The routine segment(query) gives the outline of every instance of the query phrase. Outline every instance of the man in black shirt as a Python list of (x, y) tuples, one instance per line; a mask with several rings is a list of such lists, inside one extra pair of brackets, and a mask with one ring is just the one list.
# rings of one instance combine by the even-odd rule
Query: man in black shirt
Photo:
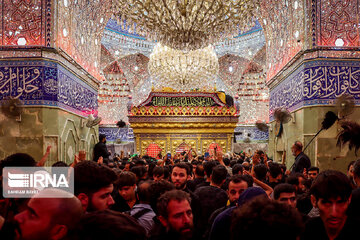
[(226, 168), (222, 165), (217, 165), (219, 166), (214, 167), (211, 174), (210, 181), (210, 186), (198, 187), (194, 193), (201, 201), (200, 210), (200, 218), (198, 218), (196, 223), (197, 231), (199, 231), (201, 238), (205, 232), (209, 219), (212, 213), (216, 210), (226, 205), (228, 198), (227, 192), (221, 189), (221, 185), (225, 182), (227, 174)]
[(108, 150), (107, 151), (106, 142), (106, 137), (104, 134), (100, 134), (99, 137), (99, 142), (94, 146), (94, 150), (93, 161), (97, 162), (99, 158), (99, 157), (103, 157), (103, 161), (104, 163), (108, 163), (109, 158), (110, 154)]
[(303, 146), (301, 142), (300, 141), (296, 141), (292, 146), (291, 149), (292, 153), (295, 157), (295, 161), (292, 167), (292, 172), (295, 173), (303, 173), (304, 169), (309, 169), (311, 166), (311, 162), (308, 156), (306, 155), (302, 152)]
[(352, 188), (349, 180), (346, 175), (338, 171), (328, 170), (319, 174), (312, 184), (310, 191), (311, 197), (311, 201), (314, 207), (318, 208), (320, 213), (320, 217), (311, 218), (306, 224), (303, 240), (327, 239), (336, 240), (354, 239), (354, 236), (358, 235), (358, 222), (353, 218), (348, 216), (347, 210), (351, 200), (351, 196)]

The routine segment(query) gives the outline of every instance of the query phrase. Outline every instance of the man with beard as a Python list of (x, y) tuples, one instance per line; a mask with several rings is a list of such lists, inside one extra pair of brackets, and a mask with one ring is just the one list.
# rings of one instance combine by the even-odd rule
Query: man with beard
[(188, 192), (187, 187), (187, 181), (189, 180), (190, 172), (190, 168), (184, 163), (177, 163), (179, 164), (175, 164), (172, 170), (171, 176), (171, 180), (174, 185), (175, 185), (176, 189), (181, 190)]
[(115, 172), (109, 168), (103, 165), (100, 166), (96, 163), (92, 161), (83, 161), (75, 165), (74, 170), (74, 190), (75, 194), (80, 201), (83, 207), (84, 211), (91, 212), (89, 211), (103, 210), (107, 209), (115, 203), (111, 195), (114, 189), (113, 184), (116, 180), (117, 176)]
[[(45, 189), (30, 199), (25, 210), (21, 212), (14, 217), (15, 223), (14, 225), (15, 229), (15, 239), (20, 240), (50, 240), (64, 239), (70, 229), (72, 229), (79, 222), (83, 212), (80, 201), (76, 197), (71, 194), (58, 189)], [(55, 197), (53, 198), (44, 198), (50, 195)], [(65, 199), (64, 195), (68, 195)]]
[(192, 210), (190, 204), (191, 200), (189, 194), (183, 191), (179, 190), (172, 190), (163, 194), (159, 199), (157, 205), (158, 214), (158, 218), (162, 225), (162, 229), (157, 233), (153, 234), (153, 236), (149, 239), (156, 240), (169, 240), (167, 239), (176, 240), (184, 240), (193, 239), (193, 217)]
[(190, 194), (191, 202), (191, 208), (193, 209), (193, 213), (195, 221), (196, 223), (200, 216), (200, 212), (201, 206), (198, 196), (195, 194), (188, 188), (187, 183), (190, 177), (190, 168), (187, 164), (183, 163), (178, 163), (176, 164), (175, 164), (172, 170), (171, 176), (171, 180), (174, 185), (176, 189), (181, 190), (185, 192)]

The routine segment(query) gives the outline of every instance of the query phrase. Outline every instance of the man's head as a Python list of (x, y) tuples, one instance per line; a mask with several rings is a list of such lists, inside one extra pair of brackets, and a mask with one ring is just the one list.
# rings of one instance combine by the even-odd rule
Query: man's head
[(145, 230), (135, 219), (131, 217), (126, 214), (121, 213), (110, 210), (106, 210), (102, 211), (98, 211), (85, 214), (74, 230), (71, 234), (69, 240), (81, 240), (85, 239), (87, 240), (110, 239), (121, 239), (142, 240), (146, 240), (146, 234)]
[(225, 165), (225, 166), (229, 166), (230, 164), (230, 159), (228, 158), (224, 158), (223, 161)]
[(291, 149), (293, 156), (297, 156), (298, 154), (302, 152), (303, 146), (301, 142), (300, 141), (296, 141), (292, 146)]
[(149, 204), (150, 204), (151, 198), (151, 192), (150, 187), (153, 181), (147, 180), (149, 181), (140, 182), (137, 191), (137, 196), (140, 202), (140, 203)]
[(245, 170), (249, 171), (250, 169), (250, 163), (246, 161), (245, 160), (242, 164), (242, 165), (244, 169)]
[(199, 161), (196, 160), (192, 160), (191, 162), (193, 174), (195, 174), (195, 170), (198, 164), (199, 165), (200, 164)]
[(157, 212), (157, 203), (160, 196), (164, 193), (168, 191), (176, 189), (175, 188), (175, 186), (170, 182), (166, 180), (162, 180), (155, 182), (155, 181), (151, 183), (150, 188), (149, 190), (151, 194), (150, 199), (150, 203), (151, 207), (156, 214)]
[[(137, 165), (133, 167), (132, 167), (130, 171), (136, 175), (136, 179), (138, 183), (140, 181), (142, 180), (146, 180), (148, 176), (147, 172), (147, 168), (145, 166), (141, 165)], [(139, 160), (138, 162), (140, 162)], [(142, 160), (141, 162), (143, 162)]]
[(211, 180), (211, 184), (220, 187), (225, 181), (228, 173), (226, 168), (222, 165), (217, 165), (212, 169)]
[(154, 166), (153, 173), (153, 177), (154, 181), (159, 181), (163, 179), (164, 179), (164, 168), (160, 166), (156, 166), (155, 168)]
[(125, 201), (133, 201), (135, 198), (136, 180), (136, 176), (134, 173), (130, 172), (121, 172), (119, 175), (118, 179), (115, 184), (116, 188), (121, 196)]
[(204, 167), (202, 164), (198, 164), (195, 169), (195, 177), (198, 178), (204, 178), (205, 174)]
[(266, 179), (266, 178), (268, 170), (265, 164), (259, 164), (254, 167), (255, 177), (261, 181), (267, 180)]
[(133, 167), (131, 162), (125, 162), (123, 171), (130, 171), (132, 167)]
[(259, 163), (260, 163), (261, 159), (260, 160), (260, 156), (257, 152), (253, 154), (252, 159), (253, 164), (255, 165)]
[(325, 228), (327, 232), (332, 231), (338, 231), (342, 229), (347, 218), (346, 212), (349, 204), (351, 200), (351, 195), (352, 189), (351, 184), (349, 180), (346, 175), (338, 171), (331, 170), (327, 170), (320, 173), (313, 183), (310, 189), (311, 199), (313, 206), (318, 208), (320, 212), (320, 216), (324, 224)]
[(185, 188), (190, 175), (190, 169), (188, 165), (184, 163), (177, 163), (179, 164), (175, 164), (172, 170), (171, 176), (171, 180), (175, 186), (176, 188), (181, 190)]
[(75, 194), (80, 200), (83, 206), (84, 210), (88, 211), (103, 210), (108, 208), (115, 203), (111, 195), (113, 188), (113, 184), (116, 180), (117, 176), (114, 171), (107, 167), (102, 165), (100, 166), (93, 161), (83, 161), (74, 166), (74, 190)]
[(257, 150), (256, 153), (260, 155), (259, 156), (263, 161), (265, 154), (263, 150)]
[(27, 154), (23, 153), (15, 153), (5, 158), (4, 160), (0, 161), (0, 175), (2, 175), (3, 171), (2, 171), (4, 167), (34, 167), (36, 164), (36, 160), (35, 162), (34, 158)]
[(309, 179), (314, 180), (317, 176), (319, 173), (319, 168), (317, 167), (310, 167), (307, 172), (308, 176)]
[(99, 137), (99, 141), (105, 143), (106, 143), (106, 135), (102, 134), (100, 134)]
[(213, 166), (214, 168), (217, 164), (217, 162), (215, 161), (208, 161), (203, 163), (204, 169), (207, 179), (210, 179), (210, 176), (212, 172)]
[(157, 204), (158, 216), (159, 219), (162, 224), (167, 230), (180, 235), (184, 239), (192, 237), (193, 225), (193, 217), (192, 210), (190, 204), (190, 195), (187, 193), (180, 190), (173, 190), (165, 193), (160, 197)]
[(299, 173), (293, 173), (295, 174), (291, 174), (286, 180), (286, 183), (288, 183), (292, 185), (296, 188), (296, 193), (299, 194), (303, 193), (306, 189), (305, 185), (304, 184), (305, 178), (303, 174)]
[(277, 163), (270, 163), (268, 164), (269, 168), (269, 182), (273, 182), (277, 183), (281, 181), (283, 175), (282, 174), (282, 170), (279, 164)]
[(234, 205), (238, 200), (243, 191), (244, 191), (249, 187), (247, 181), (247, 180), (244, 176), (236, 174), (236, 175), (231, 176), (229, 180), (228, 191), (227, 191), (230, 203)]
[[(56, 189), (45, 189), (30, 199), (25, 210), (16, 215), (14, 218), (16, 225), (16, 239), (28, 240), (29, 239), (43, 240), (54, 239), (63, 239), (67, 234), (69, 230), (77, 224), (80, 219), (83, 212), (80, 201), (76, 197), (69, 193)], [(55, 198), (43, 198), (42, 195), (53, 195)], [(67, 198), (62, 197), (67, 194)], [(58, 198), (59, 195), (63, 198)]]
[(274, 189), (274, 193), (273, 195), (275, 200), (279, 202), (287, 204), (295, 208), (296, 208), (296, 190), (294, 186), (290, 184), (286, 183), (284, 183), (277, 185)]
[(265, 197), (258, 197), (253, 200), (248, 202), (244, 206), (234, 210), (232, 220), (231, 229), (232, 239), (266, 239), (289, 240), (294, 240), (299, 239), (303, 226), (300, 213), (295, 209), (287, 205), (272, 201)]
[(243, 173), (244, 168), (243, 167), (241, 164), (237, 163), (232, 167), (232, 174), (234, 175), (239, 174), (237, 175), (242, 175)]

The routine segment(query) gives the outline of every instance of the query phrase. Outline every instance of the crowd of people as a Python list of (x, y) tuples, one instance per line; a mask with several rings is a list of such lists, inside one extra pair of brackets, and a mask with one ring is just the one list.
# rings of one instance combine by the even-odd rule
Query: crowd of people
[[(117, 157), (110, 159), (103, 146), (95, 147), (106, 154), (106, 162), (100, 153), (92, 161), (77, 157), (71, 165), (74, 169), (74, 194), (65, 198), (54, 197), (63, 190), (53, 189), (45, 189), (29, 199), (17, 199), (1, 198), (0, 203), (0, 239), (32, 239), (36, 240), (63, 239), (127, 239), (131, 240), (144, 239), (208, 239), (212, 240), (241, 239), (274, 239), (283, 240), (302, 239), (306, 240), (317, 239), (356, 239), (360, 218), (360, 160), (354, 161), (349, 165), (347, 174), (334, 170), (319, 171), (318, 167), (311, 166), (311, 161), (302, 151), (302, 143), (297, 141), (291, 148), (295, 158), (293, 166), (287, 170), (285, 165), (272, 161), (263, 151), (258, 150), (251, 156), (244, 153), (231, 153), (224, 154), (216, 150), (214, 154), (196, 155), (190, 151), (171, 156), (167, 154), (163, 157), (159, 155), (158, 159), (147, 156)], [(28, 154), (16, 153), (1, 161), (1, 170), (8, 166), (37, 166), (37, 162)], [(53, 194), (54, 198), (41, 198), (41, 194)], [(68, 165), (63, 162), (57, 162), (52, 167)], [(100, 142), (107, 142), (102, 138)]]

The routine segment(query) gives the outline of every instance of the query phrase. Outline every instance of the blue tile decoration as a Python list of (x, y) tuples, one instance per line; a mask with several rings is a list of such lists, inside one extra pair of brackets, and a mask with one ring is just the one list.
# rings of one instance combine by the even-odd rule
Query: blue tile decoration
[(132, 142), (134, 138), (133, 131), (133, 129), (131, 128), (127, 128), (109, 127), (99, 127), (99, 134), (104, 134), (106, 137), (107, 141), (112, 142), (116, 141), (117, 139), (121, 139), (122, 142)]
[(126, 24), (126, 20), (123, 20), (122, 24), (118, 24), (118, 22), (112, 18), (111, 17), (107, 23), (106, 28), (108, 29), (127, 36), (132, 37), (139, 39), (145, 40), (145, 38), (136, 33), (136, 25), (135, 28), (135, 34), (134, 31), (130, 31), (130, 25), (128, 25)]
[(305, 106), (328, 105), (334, 104), (336, 98), (344, 94), (349, 94), (353, 96), (357, 105), (360, 104), (360, 61), (347, 61), (324, 60), (322, 59), (305, 62), (277, 86), (270, 91), (270, 120), (272, 120), (272, 114), (274, 110), (279, 107), (285, 107), (290, 111), (294, 111)]
[(26, 61), (0, 61), (0, 100), (11, 98), (17, 98), (23, 101), (24, 105), (45, 106), (56, 106), (86, 117), (92, 111), (97, 111), (97, 91), (89, 86), (84, 82), (73, 74), (57, 63), (44, 60), (28, 60)]
[(268, 141), (269, 137), (269, 132), (263, 132), (259, 130), (258, 130), (256, 126), (239, 126), (235, 128), (234, 132), (236, 133), (235, 138), (236, 136), (236, 141), (239, 142), (243, 141), (247, 138), (248, 138), (252, 141)]
[(59, 89), (58, 100), (59, 107), (63, 108), (67, 110), (72, 111), (80, 115), (88, 115), (92, 110), (96, 110), (98, 108), (97, 95), (97, 91), (93, 89), (85, 83), (61, 66), (59, 66), (58, 69)]

